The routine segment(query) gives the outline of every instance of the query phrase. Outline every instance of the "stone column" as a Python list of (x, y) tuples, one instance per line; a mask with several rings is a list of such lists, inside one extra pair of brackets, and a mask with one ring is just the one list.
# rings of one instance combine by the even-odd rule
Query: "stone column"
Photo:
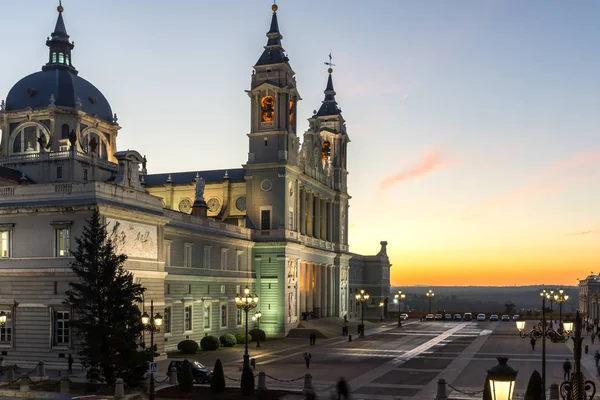
[(324, 317), (330, 317), (329, 289), (329, 266), (326, 264), (322, 266), (323, 285), (322, 286), (322, 303), (323, 313)]
[(327, 238), (327, 215), (326, 200), (322, 198), (321, 203), (322, 214), (321, 217), (321, 239), (326, 240)]
[(335, 290), (335, 266), (331, 265), (330, 265), (328, 271), (329, 269), (329, 296), (330, 312), (331, 316), (336, 316), (336, 309), (335, 305), (336, 301)]
[(301, 227), (301, 186), (299, 181), (296, 181), (296, 185), (295, 210), (295, 222), (296, 232), (300, 233)]
[(308, 192), (308, 212), (307, 219), (306, 234), (311, 237), (314, 237), (313, 230), (313, 223), (314, 201), (314, 197), (312, 192)]
[(299, 307), (298, 314), (301, 318), (302, 312), (306, 311), (306, 280), (305, 263), (301, 261), (299, 262), (298, 281), (298, 293)]
[(300, 205), (301, 220), (300, 227), (300, 233), (304, 235), (306, 234), (307, 213), (306, 204), (306, 188), (302, 187)]
[(320, 240), (321, 236), (321, 200), (319, 195), (317, 194), (315, 197), (315, 215), (314, 219), (315, 223), (314, 230), (314, 237)]
[(322, 310), (322, 292), (323, 288), (322, 283), (322, 265), (318, 263), (315, 267), (316, 271), (315, 272), (315, 300), (314, 307), (319, 309), (319, 316), (321, 316)]
[(312, 281), (313, 283), (313, 274), (314, 266), (311, 262), (306, 264), (307, 272), (307, 290), (306, 297), (307, 295), (306, 307), (306, 311), (313, 311), (314, 303), (314, 291)]

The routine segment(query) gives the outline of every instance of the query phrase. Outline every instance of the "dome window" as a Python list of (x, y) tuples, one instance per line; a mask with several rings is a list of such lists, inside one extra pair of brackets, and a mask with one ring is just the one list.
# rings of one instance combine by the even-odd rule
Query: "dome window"
[(27, 126), (27, 127), (20, 129), (15, 136), (12, 147), (13, 153), (39, 152), (41, 149), (40, 142), (43, 144), (48, 143), (49, 139), (48, 135), (38, 126)]
[(69, 57), (70, 56), (66, 55), (66, 65), (70, 65)]
[(69, 137), (70, 129), (68, 124), (63, 124), (61, 128), (61, 139), (68, 139)]
[(59, 53), (59, 62), (60, 64), (64, 64), (64, 53)]
[(56, 52), (53, 52), (52, 55), (52, 63), (56, 63), (57, 61), (57, 56)]

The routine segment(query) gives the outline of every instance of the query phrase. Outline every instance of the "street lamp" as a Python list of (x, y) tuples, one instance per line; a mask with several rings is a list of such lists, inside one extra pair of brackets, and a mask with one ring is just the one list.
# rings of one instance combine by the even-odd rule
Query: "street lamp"
[(359, 337), (364, 338), (364, 303), (369, 300), (369, 295), (370, 294), (366, 293), (362, 288), (359, 293), (355, 296), (356, 300), (361, 303), (361, 328)]
[(4, 327), (7, 321), (7, 315), (4, 311), (0, 311), (0, 327)]
[(401, 327), (402, 325), (400, 314), (401, 309), (401, 305), (404, 300), (406, 296), (400, 289), (395, 295), (395, 301), (397, 301), (398, 305), (398, 326)]
[(243, 358), (243, 363), (244, 367), (249, 366), (248, 341), (248, 312), (256, 307), (259, 300), (258, 295), (250, 293), (250, 289), (246, 286), (242, 294), (237, 294), (235, 298), (236, 306), (239, 309), (243, 310), (245, 313), (245, 331), (246, 335), (245, 340), (245, 352)]
[(383, 316), (384, 308), (383, 310), (384, 304), (384, 302), (380, 302), (379, 304), (380, 310), (381, 308), (380, 322), (383, 322)]
[(516, 378), (518, 372), (509, 366), (507, 364), (508, 358), (504, 357), (497, 357), (498, 364), (489, 370), (488, 371), (488, 377), (492, 399), (493, 400), (512, 400)]
[[(574, 334), (573, 341), (574, 345), (573, 349), (574, 359), (574, 370), (570, 381), (565, 381), (561, 384), (559, 389), (561, 396), (564, 400), (578, 400), (591, 399), (596, 392), (596, 386), (594, 382), (586, 379), (581, 369), (582, 343), (583, 339), (582, 334), (582, 323), (579, 311), (577, 311), (575, 319)], [(571, 330), (573, 327), (573, 323), (569, 322)], [(588, 392), (593, 392), (588, 397)]]
[(554, 301), (559, 304), (559, 308), (560, 312), (559, 317), (559, 324), (562, 325), (562, 304), (568, 300), (569, 296), (565, 294), (563, 289), (561, 287), (556, 295), (555, 293), (554, 296)]
[(554, 297), (555, 295), (553, 290), (550, 290), (550, 291), (546, 293), (546, 297), (550, 302), (550, 317), (551, 323), (550, 325), (553, 330), (553, 305)]
[(257, 336), (258, 334), (257, 341), (257, 348), (260, 348), (260, 318), (262, 317), (262, 313), (259, 311), (255, 313), (256, 322), (257, 320), (258, 331)]
[[(150, 332), (150, 346), (151, 364), (154, 359), (154, 333), (159, 332), (163, 322), (163, 317), (158, 313), (154, 314), (153, 300), (151, 300), (150, 307), (150, 315), (144, 311), (141, 317), (141, 321), (143, 325), (144, 329)], [(150, 385), (149, 396), (150, 400), (154, 400), (155, 396), (155, 391), (154, 372), (151, 367), (150, 376)], [(155, 316), (152, 318), (149, 316), (153, 315)]]
[(429, 300), (429, 309), (428, 313), (431, 314), (431, 301), (434, 295), (435, 295), (433, 291), (431, 290), (429, 290), (426, 294)]
[(573, 330), (573, 326), (574, 326), (573, 322), (570, 322), (567, 321), (563, 322), (563, 328), (566, 334), (569, 335)]

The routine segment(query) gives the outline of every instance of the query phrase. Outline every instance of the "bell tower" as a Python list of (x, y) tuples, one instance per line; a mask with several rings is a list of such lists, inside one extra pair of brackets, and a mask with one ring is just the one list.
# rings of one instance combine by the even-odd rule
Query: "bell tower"
[(251, 100), (251, 130), (249, 134), (249, 145), (248, 164), (275, 163), (283, 163), (297, 165), (297, 156), (299, 149), (299, 140), (296, 133), (297, 120), (296, 115), (297, 103), (301, 99), (296, 88), (295, 73), (292, 69), (281, 43), (283, 37), (279, 30), (277, 15), (278, 6), (273, 4), (272, 9), (273, 13), (270, 28), (267, 34), (267, 42), (262, 54), (254, 66), (251, 81), (251, 89), (247, 92)]

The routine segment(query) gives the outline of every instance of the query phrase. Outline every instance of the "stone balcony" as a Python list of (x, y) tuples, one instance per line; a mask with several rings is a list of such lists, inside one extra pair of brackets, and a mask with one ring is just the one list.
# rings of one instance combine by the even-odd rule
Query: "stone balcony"
[(23, 164), (38, 163), (50, 161), (67, 160), (72, 159), (93, 165), (116, 172), (118, 169), (118, 165), (93, 155), (77, 151), (64, 150), (66, 151), (52, 152), (34, 152), (0, 157), (0, 166), (22, 165)]

